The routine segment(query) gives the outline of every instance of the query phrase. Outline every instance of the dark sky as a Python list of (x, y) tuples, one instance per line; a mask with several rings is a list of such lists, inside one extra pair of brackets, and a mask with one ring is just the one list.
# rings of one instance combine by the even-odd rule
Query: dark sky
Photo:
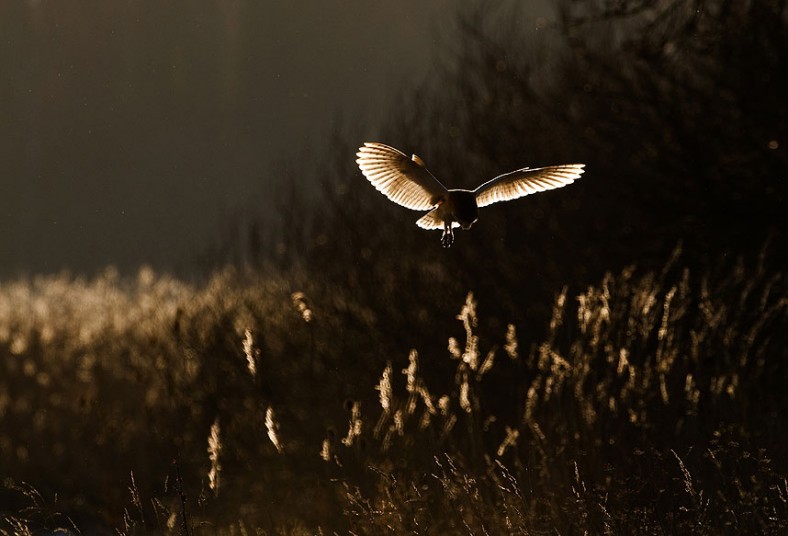
[[(328, 0), (321, 1), (257, 2), (202, 0), (191, 2), (134, 1), (121, 3), (92, 0), (67, 5), (34, 0), (15, 2), (0, 0), (0, 141), (0, 277), (10, 277), (20, 273), (93, 272), (110, 263), (131, 271), (144, 262), (162, 269), (187, 269), (201, 248), (220, 237), (222, 226), (230, 219), (270, 203), (275, 174), (290, 162), (319, 154), (336, 123), (349, 124), (371, 140), (396, 98), (424, 79), (435, 59), (449, 45), (457, 2), (405, 0), (399, 2)], [(535, 24), (536, 16), (549, 16), (549, 8), (533, 8), (524, 24)]]

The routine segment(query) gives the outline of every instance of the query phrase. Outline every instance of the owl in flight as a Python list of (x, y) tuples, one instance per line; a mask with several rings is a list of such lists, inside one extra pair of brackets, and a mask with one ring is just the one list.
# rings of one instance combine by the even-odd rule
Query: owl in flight
[(530, 169), (525, 168), (500, 175), (482, 184), (474, 190), (448, 189), (435, 178), (427, 169), (424, 162), (415, 154), (410, 158), (398, 150), (382, 143), (366, 142), (357, 152), (357, 163), (362, 172), (375, 188), (396, 203), (409, 209), (428, 212), (416, 222), (419, 227), (429, 230), (443, 229), (441, 242), (444, 247), (450, 247), (454, 240), (453, 228), (458, 227), (468, 230), (478, 218), (478, 209), (497, 202), (515, 199), (534, 193), (562, 187), (572, 183), (584, 172), (584, 164), (561, 165)]

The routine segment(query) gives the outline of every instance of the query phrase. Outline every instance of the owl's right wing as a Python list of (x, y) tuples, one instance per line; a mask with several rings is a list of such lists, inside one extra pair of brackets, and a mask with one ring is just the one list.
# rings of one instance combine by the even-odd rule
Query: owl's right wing
[(478, 207), (483, 207), (498, 202), (516, 199), (530, 194), (562, 187), (570, 184), (580, 177), (584, 170), (584, 164), (570, 164), (531, 169), (525, 168), (501, 175), (483, 184), (474, 190)]
[(362, 172), (375, 188), (397, 204), (413, 210), (429, 210), (433, 208), (441, 197), (447, 193), (447, 189), (428, 171), (419, 157), (415, 155), (411, 158), (398, 150), (385, 144), (372, 142), (365, 142), (363, 146), (359, 148), (356, 161)]

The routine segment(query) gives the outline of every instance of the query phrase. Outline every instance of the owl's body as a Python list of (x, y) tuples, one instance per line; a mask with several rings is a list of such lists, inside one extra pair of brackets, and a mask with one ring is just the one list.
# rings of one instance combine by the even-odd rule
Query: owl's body
[(532, 169), (526, 168), (501, 175), (483, 184), (474, 190), (456, 189), (447, 189), (427, 170), (423, 160), (414, 154), (411, 158), (394, 148), (380, 143), (368, 142), (359, 149), (357, 162), (362, 172), (373, 185), (391, 200), (409, 209), (430, 211), (415, 223), (423, 229), (443, 229), (442, 243), (445, 248), (453, 244), (453, 228), (458, 227), (468, 230), (478, 218), (478, 209), (496, 202), (514, 199), (537, 192), (561, 187), (571, 183), (583, 173), (584, 164), (573, 164)]
[(449, 247), (453, 241), (453, 228), (460, 227), (468, 231), (478, 218), (478, 208), (474, 192), (469, 190), (459, 189), (448, 190), (438, 201), (436, 207), (416, 222), (419, 227), (429, 230), (440, 229), (444, 230), (442, 241), (445, 247)]

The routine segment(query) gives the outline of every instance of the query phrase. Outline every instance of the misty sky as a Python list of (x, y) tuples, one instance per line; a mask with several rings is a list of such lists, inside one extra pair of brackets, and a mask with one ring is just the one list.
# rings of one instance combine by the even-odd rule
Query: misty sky
[[(188, 269), (203, 246), (220, 238), (226, 222), (249, 211), (263, 210), (275, 192), (269, 187), (277, 173), (301, 158), (319, 155), (337, 122), (351, 127), (372, 140), (395, 99), (424, 79), (437, 55), (446, 53), (457, 2), (404, 0), (399, 2), (345, 1), (234, 2), (223, 0), (166, 3), (141, 1), (119, 4), (90, 0), (78, 3), (0, 1), (0, 118), (0, 278), (24, 273), (93, 272), (110, 263), (131, 271), (144, 262), (161, 269)], [(531, 10), (528, 17), (550, 16), (546, 7)]]

